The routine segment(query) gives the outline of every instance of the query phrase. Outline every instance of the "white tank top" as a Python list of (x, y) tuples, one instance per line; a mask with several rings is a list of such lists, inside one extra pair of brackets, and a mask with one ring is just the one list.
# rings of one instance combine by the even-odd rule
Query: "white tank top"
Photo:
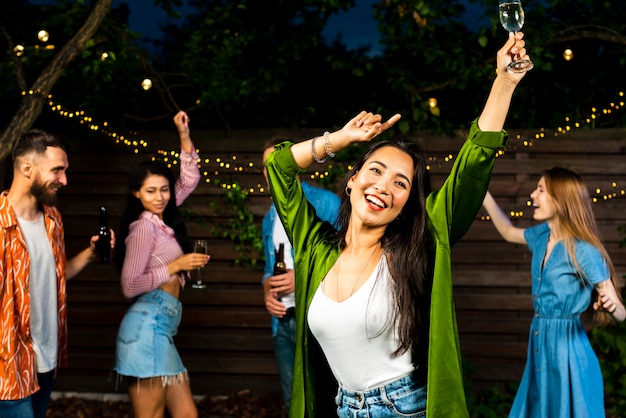
[(332, 301), (324, 293), (320, 285), (317, 290), (310, 305), (307, 319), (310, 329), (321, 345), (332, 371), (340, 386), (350, 390), (365, 391), (385, 384), (408, 374), (414, 370), (410, 349), (399, 357), (393, 357), (392, 353), (398, 348), (397, 329), (392, 322), (392, 296), (390, 290), (392, 280), (384, 254), (377, 266), (364, 284), (348, 299), (342, 302)]

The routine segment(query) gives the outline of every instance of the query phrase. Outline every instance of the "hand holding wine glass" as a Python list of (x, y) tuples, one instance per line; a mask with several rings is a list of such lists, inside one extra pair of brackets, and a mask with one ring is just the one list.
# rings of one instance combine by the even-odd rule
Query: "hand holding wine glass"
[[(194, 248), (193, 253), (208, 254), (208, 246), (206, 240), (201, 239), (194, 241)], [(197, 289), (202, 289), (206, 288), (206, 284), (203, 283), (201, 277), (201, 268), (196, 268), (196, 282), (192, 284), (192, 288)]]
[[(509, 32), (517, 33), (524, 26), (525, 16), (524, 11), (522, 7), (521, 0), (499, 0), (499, 18), (502, 25)], [(530, 59), (520, 59), (519, 56), (508, 65), (508, 71), (522, 73), (530, 70), (535, 66)]]

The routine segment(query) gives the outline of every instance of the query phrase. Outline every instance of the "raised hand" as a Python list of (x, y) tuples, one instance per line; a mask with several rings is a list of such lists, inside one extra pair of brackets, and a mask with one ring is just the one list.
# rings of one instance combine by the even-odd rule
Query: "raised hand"
[(524, 76), (526, 72), (516, 72), (508, 71), (508, 67), (515, 58), (523, 60), (530, 60), (525, 47), (524, 35), (522, 31), (517, 33), (509, 32), (509, 38), (502, 48), (497, 52), (497, 67), (498, 75), (504, 76), (512, 80), (517, 84)]
[(346, 124), (341, 130), (345, 136), (349, 138), (351, 142), (367, 142), (372, 140), (372, 139), (392, 126), (402, 117), (398, 113), (385, 122), (381, 122), (382, 118), (381, 114), (375, 114), (365, 111), (361, 111), (359, 114), (349, 121)]

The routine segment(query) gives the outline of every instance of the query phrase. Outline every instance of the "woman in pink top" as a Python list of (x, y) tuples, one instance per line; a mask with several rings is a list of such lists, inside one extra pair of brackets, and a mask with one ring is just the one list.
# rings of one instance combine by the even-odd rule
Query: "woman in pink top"
[(136, 417), (162, 416), (166, 407), (173, 418), (184, 417), (197, 417), (197, 410), (191, 393), (187, 372), (172, 341), (181, 319), (182, 306), (179, 300), (180, 289), (184, 284), (187, 271), (204, 266), (210, 260), (207, 255), (188, 252), (185, 226), (177, 209), (196, 187), (200, 178), (195, 150), (189, 134), (188, 117), (182, 110), (174, 118), (180, 137), (180, 177), (175, 181), (171, 171), (164, 163), (156, 161), (146, 161), (131, 172), (126, 206), (122, 217), (117, 259), (121, 269), (121, 282), (124, 296), (136, 299), (122, 320), (117, 338), (115, 371), (121, 376), (127, 377), (129, 392)]

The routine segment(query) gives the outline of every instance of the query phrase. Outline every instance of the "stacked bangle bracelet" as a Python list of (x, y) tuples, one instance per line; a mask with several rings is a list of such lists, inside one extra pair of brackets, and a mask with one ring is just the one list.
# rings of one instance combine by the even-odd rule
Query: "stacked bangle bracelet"
[(324, 147), (326, 155), (324, 158), (319, 158), (316, 153), (315, 148), (315, 142), (319, 137), (314, 137), (311, 144), (312, 151), (312, 155), (315, 161), (320, 164), (326, 162), (328, 156), (334, 158), (336, 154), (332, 150), (330, 146), (329, 139), (328, 140), (329, 132), (327, 131), (323, 133), (324, 143)]
[(315, 143), (318, 138), (319, 137), (314, 137), (311, 143), (312, 144), (311, 149), (312, 147), (312, 155), (315, 161), (320, 164), (326, 162), (327, 158), (325, 157), (321, 159), (317, 156), (315, 149)]
[(329, 135), (329, 131), (325, 131), (323, 136), (324, 138), (324, 142), (326, 154), (331, 158), (334, 158), (336, 154), (333, 152), (330, 146), (329, 139), (328, 140)]

